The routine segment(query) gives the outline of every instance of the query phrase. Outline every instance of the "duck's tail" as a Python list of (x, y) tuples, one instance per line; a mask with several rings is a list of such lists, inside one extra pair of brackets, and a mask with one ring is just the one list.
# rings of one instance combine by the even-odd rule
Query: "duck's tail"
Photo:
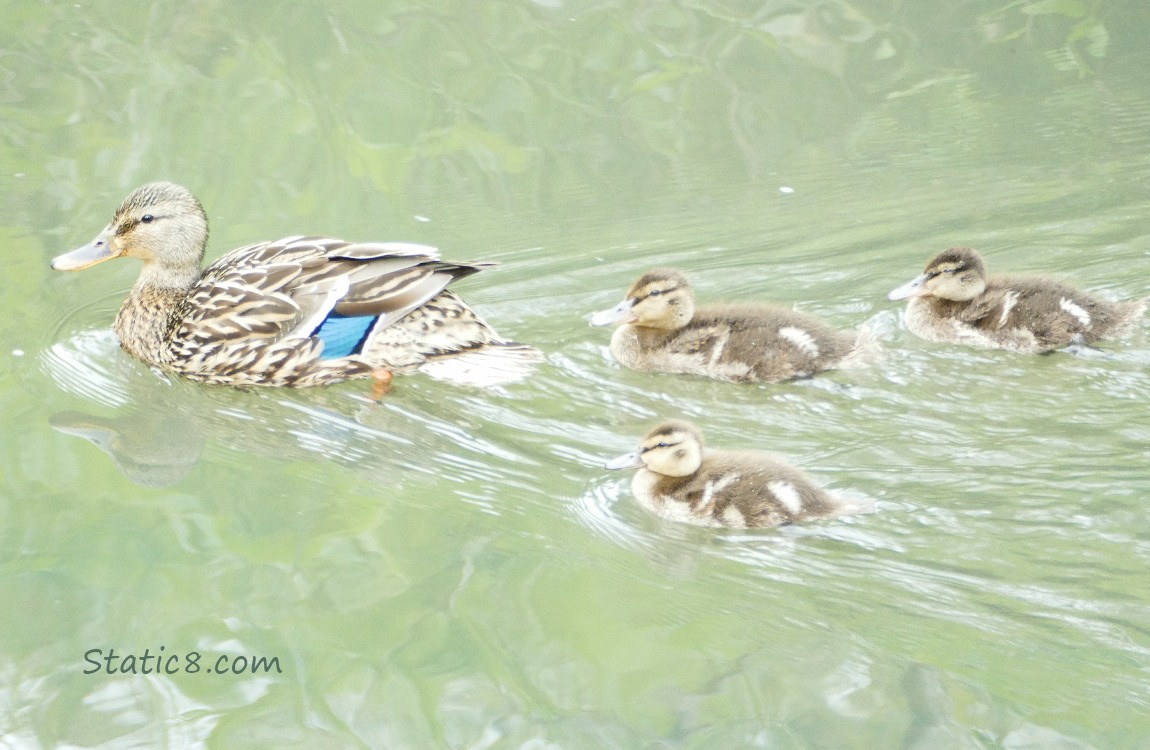
[(1115, 312), (1109, 328), (1104, 338), (1115, 338), (1126, 334), (1134, 327), (1144, 314), (1150, 301), (1150, 297), (1139, 300), (1115, 304)]
[(540, 351), (531, 346), (514, 342), (494, 341), (461, 352), (429, 359), (418, 367), (419, 371), (438, 379), (461, 385), (477, 387), (487, 387), (515, 382), (526, 378), (544, 358)]
[(851, 349), (838, 364), (839, 369), (847, 369), (865, 367), (875, 364), (881, 357), (883, 353), (883, 348), (879, 340), (868, 324), (863, 324), (859, 329)]

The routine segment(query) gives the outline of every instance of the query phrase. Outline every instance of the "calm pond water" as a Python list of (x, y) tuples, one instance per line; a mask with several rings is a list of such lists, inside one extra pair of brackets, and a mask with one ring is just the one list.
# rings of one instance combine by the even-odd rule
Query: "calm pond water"
[[(1142, 748), (1150, 746), (1150, 323), (1101, 351), (1031, 357), (934, 345), (910, 336), (886, 295), (949, 244), (981, 248), (992, 271), (1046, 271), (1115, 299), (1150, 295), (1150, 9), (1139, 0), (930, 3), (602, 1), (316, 3), (52, 3), (0, 0), (3, 283), (0, 366), (0, 746), (134, 748)], [(155, 178), (179, 181), (198, 193), (212, 221), (211, 258), (237, 245), (301, 232), (436, 244), (446, 258), (500, 263), (455, 287), (503, 334), (541, 347), (549, 360), (529, 382), (483, 392), (407, 376), (376, 406), (361, 383), (301, 392), (243, 392), (160, 380), (119, 350), (110, 323), (138, 268), (124, 261), (69, 275), (50, 272), (49, 258), (91, 239), (131, 188)], [(620, 370), (586, 316), (615, 303), (637, 274), (659, 264), (685, 269), (703, 300), (765, 299), (796, 305), (842, 328), (870, 325), (888, 352), (877, 366), (790, 384), (743, 386)], [(835, 490), (875, 499), (878, 513), (796, 528), (745, 532), (677, 527), (647, 516), (630, 497), (627, 478), (600, 468), (660, 418), (693, 418), (716, 447), (755, 446), (786, 454)], [(155, 654), (178, 657), (173, 674), (155, 673)]]

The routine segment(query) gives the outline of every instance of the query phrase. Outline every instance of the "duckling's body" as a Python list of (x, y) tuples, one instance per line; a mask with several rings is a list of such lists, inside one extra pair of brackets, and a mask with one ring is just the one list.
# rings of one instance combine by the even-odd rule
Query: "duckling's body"
[(660, 518), (699, 525), (736, 528), (769, 527), (869, 510), (867, 505), (832, 494), (819, 487), (800, 469), (771, 454), (758, 451), (705, 451), (700, 431), (691, 423), (675, 420), (654, 427), (641, 441), (639, 450), (607, 462), (607, 469), (638, 469), (632, 481), (632, 491), (639, 503)]
[(685, 326), (671, 330), (624, 323), (613, 331), (609, 350), (620, 364), (634, 370), (696, 375), (731, 381), (778, 382), (834, 368), (854, 349), (857, 337), (830, 329), (810, 316), (797, 311), (765, 304), (724, 304), (699, 309)]
[(1119, 337), (1131, 329), (1145, 310), (1147, 301), (1111, 302), (1097, 298), (1061, 282), (1040, 277), (1018, 276), (987, 276), (981, 257), (972, 248), (956, 247), (943, 252), (929, 262), (923, 274), (888, 294), (890, 300), (910, 299), (905, 312), (905, 322), (911, 332), (927, 340), (1003, 349), (1026, 353), (1053, 351), (1074, 344), (1090, 344)]
[(114, 257), (137, 257), (144, 261), (139, 277), (117, 315), (114, 327), (124, 349), (157, 369), (205, 382), (230, 385), (309, 386), (419, 369), (437, 377), (474, 386), (513, 381), (526, 375), (542, 355), (531, 347), (503, 340), (446, 286), (451, 282), (477, 272), (487, 265), (442, 262), (434, 248), (404, 243), (354, 243), (332, 238), (298, 236), (246, 246), (230, 252), (200, 271), (207, 239), (207, 219), (198, 201), (183, 187), (169, 183), (152, 183), (135, 190), (118, 208), (111, 223), (92, 243), (52, 261), (57, 270), (78, 270)]
[(764, 303), (723, 304), (696, 308), (693, 294), (685, 275), (673, 269), (656, 269), (644, 275), (631, 286), (624, 301), (613, 309), (594, 314), (591, 325), (619, 325), (611, 337), (610, 350), (618, 363), (635, 370), (698, 375), (729, 381), (778, 382), (852, 364), (862, 364), (862, 353), (874, 347), (868, 335), (835, 331), (812, 316), (798, 311)]

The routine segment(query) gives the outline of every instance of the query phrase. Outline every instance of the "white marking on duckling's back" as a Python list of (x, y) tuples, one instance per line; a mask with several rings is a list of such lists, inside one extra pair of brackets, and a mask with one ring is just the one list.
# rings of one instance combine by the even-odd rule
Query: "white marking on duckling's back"
[(1080, 306), (1071, 300), (1066, 298), (1061, 298), (1059, 305), (1061, 309), (1074, 317), (1081, 323), (1083, 327), (1088, 328), (1091, 326), (1092, 320), (1088, 312)]
[(799, 328), (791, 326), (780, 327), (778, 332), (779, 336), (787, 340), (812, 357), (817, 357), (819, 354), (819, 348), (813, 337), (807, 332)]
[(724, 351), (729, 341), (730, 333), (728, 330), (723, 330), (718, 337), (718, 339), (714, 345), (712, 351), (709, 361), (709, 368), (716, 368), (720, 362)]
[(796, 515), (800, 513), (802, 509), (802, 500), (800, 494), (792, 483), (782, 480), (768, 481), (767, 488), (774, 496), (792, 515)]
[(1016, 291), (1009, 291), (1004, 297), (1003, 304), (1003, 308), (996, 326), (1001, 329), (1006, 323), (1012, 310), (1018, 302), (1019, 296)]
[(725, 526), (735, 528), (745, 528), (748, 524), (745, 516), (739, 508), (733, 504), (729, 504), (723, 508), (720, 514), (720, 522)]
[(715, 500), (715, 495), (739, 479), (739, 474), (727, 474), (705, 483), (703, 493), (698, 510), (700, 512), (708, 511), (713, 507)]

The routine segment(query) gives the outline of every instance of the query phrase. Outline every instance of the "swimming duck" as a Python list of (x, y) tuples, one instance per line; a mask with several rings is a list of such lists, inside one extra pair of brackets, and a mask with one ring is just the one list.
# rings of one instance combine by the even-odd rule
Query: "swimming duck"
[(618, 325), (611, 338), (610, 351), (620, 364), (636, 370), (700, 375), (727, 381), (777, 382), (810, 375), (828, 369), (862, 365), (876, 347), (868, 332), (848, 333), (833, 330), (809, 314), (765, 303), (722, 304), (696, 308), (693, 292), (684, 274), (675, 269), (655, 269), (641, 276), (627, 291), (625, 300), (612, 309), (593, 314), (590, 323), (594, 326)]
[(199, 201), (183, 186), (157, 181), (134, 190), (116, 210), (110, 224), (90, 243), (51, 261), (55, 270), (79, 270), (116, 257), (134, 257), (143, 261), (140, 275), (116, 316), (114, 328), (124, 350), (159, 370), (214, 384), (306, 387), (371, 376), (386, 384), (391, 373), (418, 370), (455, 383), (483, 386), (524, 378), (542, 357), (535, 348), (502, 339), (446, 286), (450, 283), (477, 272), (491, 264), (442, 262), (435, 248), (409, 243), (355, 243), (333, 238), (294, 236), (235, 249), (201, 270), (208, 234), (207, 218)]
[(865, 503), (837, 496), (820, 488), (800, 469), (770, 454), (757, 451), (705, 451), (702, 435), (696, 426), (686, 421), (674, 420), (656, 426), (643, 437), (638, 450), (607, 462), (604, 467), (611, 470), (638, 469), (632, 481), (632, 490), (640, 504), (661, 518), (706, 526), (731, 527), (768, 527), (870, 510)]
[(935, 341), (1005, 349), (1024, 353), (1047, 352), (1074, 344), (1092, 344), (1100, 340), (1116, 338), (1130, 329), (1146, 309), (1147, 299), (1131, 302), (1112, 302), (1099, 299), (1060, 282), (1040, 277), (1016, 276), (987, 276), (980, 254), (968, 247), (956, 247), (941, 252), (930, 261), (921, 275), (888, 293), (889, 300), (910, 299), (904, 315), (908, 329), (922, 338)]

